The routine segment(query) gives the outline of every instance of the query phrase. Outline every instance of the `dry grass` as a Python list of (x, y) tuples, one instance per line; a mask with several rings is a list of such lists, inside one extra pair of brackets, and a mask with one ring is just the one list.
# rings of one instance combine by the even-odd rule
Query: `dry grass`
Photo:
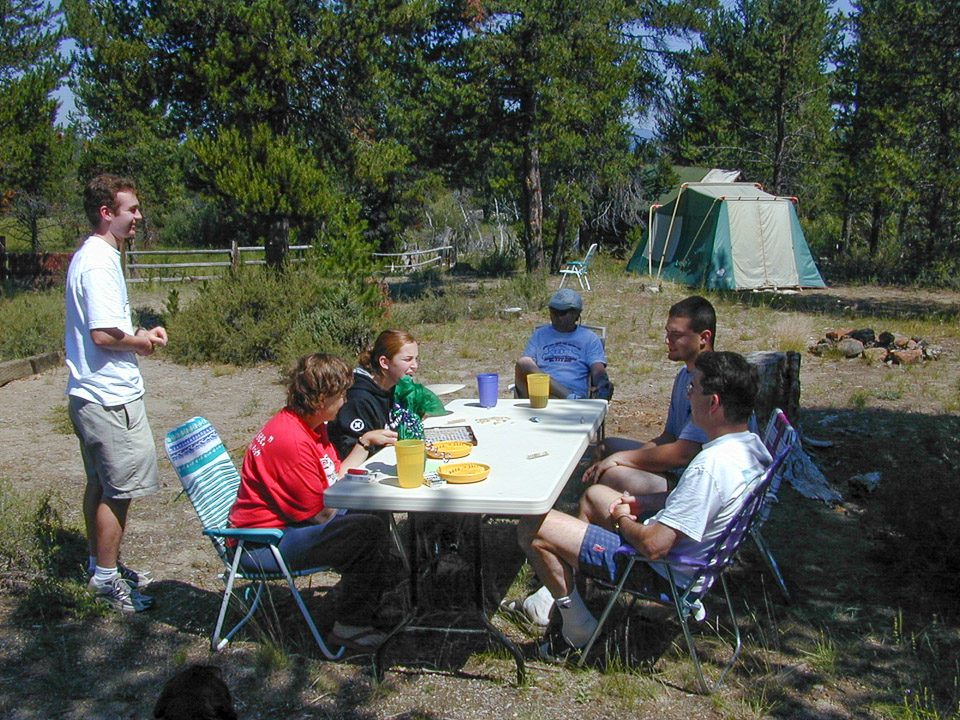
[[(960, 387), (955, 330), (957, 296), (925, 297), (926, 314), (911, 294), (872, 289), (834, 289), (787, 298), (710, 294), (720, 316), (718, 350), (795, 350), (802, 353), (803, 429), (808, 435), (836, 443), (814, 457), (829, 479), (848, 496), (840, 508), (828, 508), (803, 499), (787, 487), (766, 532), (796, 599), (790, 606), (780, 601), (756, 554), (749, 550), (732, 578), (745, 644), (742, 658), (717, 696), (708, 699), (685, 691), (696, 686), (692, 665), (675, 628), (631, 623), (626, 642), (632, 661), (602, 654), (582, 672), (530, 662), (528, 684), (516, 688), (512, 658), (478, 638), (417, 633), (390, 650), (391, 669), (382, 685), (374, 682), (364, 657), (340, 664), (319, 661), (293, 605), (278, 592), (274, 620), (265, 630), (245, 632), (226, 652), (210, 658), (206, 638), (220, 591), (209, 546), (187, 555), (186, 546), (200, 542), (171, 520), (182, 508), (168, 503), (153, 511), (163, 516), (152, 542), (166, 554), (186, 553), (188, 572), (166, 573), (157, 586), (158, 608), (139, 618), (93, 617), (53, 623), (15, 620), (28, 597), (6, 586), (0, 601), (0, 716), (13, 719), (146, 717), (163, 681), (189, 662), (211, 661), (222, 666), (243, 717), (403, 719), (660, 717), (667, 718), (901, 718), (923, 720), (956, 717), (960, 626), (948, 557), (936, 556), (937, 567), (924, 564), (923, 528), (907, 525), (936, 504), (950, 506), (960, 470)], [(666, 285), (658, 294), (646, 291), (646, 279), (622, 273), (621, 266), (602, 257), (585, 298), (585, 322), (607, 326), (611, 376), (617, 387), (607, 433), (643, 439), (659, 433), (675, 368), (664, 359), (663, 328), (668, 307), (689, 291)], [(532, 326), (546, 318), (535, 302), (515, 320), (471, 319), (478, 289), (466, 283), (443, 312), (453, 316), (444, 324), (415, 321), (409, 328), (421, 340), (422, 382), (463, 382), (472, 396), (477, 371), (500, 372), (503, 386)], [(857, 361), (809, 356), (805, 345), (832, 327), (868, 327), (919, 336), (947, 347), (943, 360), (909, 368), (871, 367)], [(236, 383), (230, 413), (254, 428), (271, 403), (272, 367), (255, 374), (219, 365), (209, 369), (209, 383)], [(509, 523), (486, 525), (494, 550), (489, 557), (499, 596), (519, 595), (537, 585), (529, 570), (521, 570)], [(845, 482), (852, 474), (881, 471), (881, 488), (869, 497), (851, 497)], [(697, 631), (709, 674), (715, 674), (724, 652), (705, 630)], [(331, 619), (330, 593), (311, 593), (308, 604), (322, 626)], [(495, 621), (532, 657), (537, 638), (497, 617)], [(168, 401), (184, 416), (212, 411), (186, 393)], [(396, 319), (423, 317), (410, 303), (395, 305)], [(61, 418), (40, 407), (44, 428)], [(921, 552), (904, 555), (904, 536)], [(496, 295), (497, 303), (521, 305), (509, 295)], [(243, 448), (245, 428), (229, 445)], [(606, 599), (599, 593), (587, 599), (595, 607)], [(541, 303), (557, 285), (549, 278)], [(145, 288), (162, 304), (166, 293)]]

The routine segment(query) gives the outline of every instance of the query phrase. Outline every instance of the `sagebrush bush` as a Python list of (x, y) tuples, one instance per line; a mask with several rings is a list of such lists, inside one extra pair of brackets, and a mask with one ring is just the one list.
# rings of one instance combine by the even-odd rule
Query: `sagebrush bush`
[(517, 271), (519, 257), (510, 247), (503, 252), (496, 250), (489, 254), (482, 257), (477, 264), (477, 271), (480, 276), (487, 277), (509, 277)]
[(277, 361), (285, 367), (304, 354), (315, 352), (325, 352), (342, 356), (350, 362), (365, 348), (372, 343), (377, 326), (382, 316), (380, 309), (366, 304), (343, 283), (323, 290), (316, 306), (304, 311), (286, 334), (278, 350)]
[(64, 303), (63, 288), (40, 291), (25, 291), (0, 300), (0, 361), (26, 357), (38, 354), (62, 350), (64, 339)]
[(217, 362), (244, 366), (265, 362), (286, 362), (293, 353), (317, 351), (328, 345), (338, 351), (367, 342), (363, 327), (376, 328), (381, 317), (379, 288), (357, 281), (324, 277), (320, 266), (310, 263), (289, 267), (283, 274), (266, 268), (243, 269), (236, 274), (204, 283), (194, 301), (168, 319), (170, 335), (177, 340), (169, 345), (169, 352), (176, 361), (187, 363)]

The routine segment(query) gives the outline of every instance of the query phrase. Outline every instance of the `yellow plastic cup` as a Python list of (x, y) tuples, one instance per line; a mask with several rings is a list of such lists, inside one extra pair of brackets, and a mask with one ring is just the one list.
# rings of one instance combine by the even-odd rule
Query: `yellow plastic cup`
[(550, 390), (550, 375), (543, 373), (533, 373), (526, 376), (527, 380), (528, 392), (532, 408), (544, 408), (547, 406)]
[(424, 478), (425, 446), (423, 440), (400, 440), (395, 445), (397, 460), (397, 469), (399, 485), (403, 488), (415, 488), (422, 485)]

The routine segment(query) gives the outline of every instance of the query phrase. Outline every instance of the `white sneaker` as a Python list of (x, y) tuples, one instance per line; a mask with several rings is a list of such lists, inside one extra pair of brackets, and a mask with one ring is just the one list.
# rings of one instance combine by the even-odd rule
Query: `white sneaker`
[(139, 593), (131, 586), (129, 582), (117, 574), (113, 579), (100, 584), (92, 577), (88, 583), (88, 590), (101, 600), (110, 605), (113, 609), (126, 613), (135, 613), (148, 609), (152, 603), (152, 599)]

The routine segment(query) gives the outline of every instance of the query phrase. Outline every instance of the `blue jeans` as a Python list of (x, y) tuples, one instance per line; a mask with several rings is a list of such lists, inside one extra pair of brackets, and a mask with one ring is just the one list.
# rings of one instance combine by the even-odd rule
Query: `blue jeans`
[[(388, 545), (388, 527), (381, 517), (360, 513), (336, 516), (325, 524), (301, 524), (284, 528), (284, 535), (278, 546), (290, 570), (308, 569), (312, 567), (329, 566), (342, 576), (336, 606), (337, 620), (352, 625), (370, 625), (373, 619), (384, 587), (384, 568)], [(249, 544), (239, 564), (246, 571), (280, 572), (269, 546)]]

